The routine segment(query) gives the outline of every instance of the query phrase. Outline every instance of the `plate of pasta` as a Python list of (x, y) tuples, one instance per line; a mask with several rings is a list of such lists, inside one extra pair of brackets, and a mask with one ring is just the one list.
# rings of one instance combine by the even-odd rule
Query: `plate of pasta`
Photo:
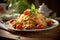
[(43, 14), (38, 12), (37, 9), (36, 10), (33, 4), (31, 8), (32, 9), (27, 9), (21, 14), (14, 19), (11, 19), (5, 23), (7, 28), (15, 31), (40, 31), (52, 29), (58, 26), (59, 24), (59, 22), (57, 20), (45, 17)]

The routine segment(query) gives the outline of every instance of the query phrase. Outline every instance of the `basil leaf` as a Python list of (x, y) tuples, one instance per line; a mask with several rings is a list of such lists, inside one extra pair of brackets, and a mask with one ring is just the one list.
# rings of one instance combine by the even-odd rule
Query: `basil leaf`
[(37, 11), (34, 4), (32, 4), (31, 7), (30, 11), (31, 15), (31, 17), (33, 17), (35, 12), (36, 11)]
[(32, 10), (35, 9), (35, 5), (33, 3), (31, 7)]

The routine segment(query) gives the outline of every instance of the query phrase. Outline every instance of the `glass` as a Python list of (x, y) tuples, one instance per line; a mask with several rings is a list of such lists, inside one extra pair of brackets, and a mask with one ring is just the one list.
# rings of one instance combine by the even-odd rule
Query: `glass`
[(26, 8), (30, 8), (30, 7), (29, 3), (25, 0), (17, 0), (19, 1), (15, 0), (13, 2), (15, 3), (10, 3), (8, 7), (11, 13), (18, 13), (22, 14), (24, 10), (28, 9)]

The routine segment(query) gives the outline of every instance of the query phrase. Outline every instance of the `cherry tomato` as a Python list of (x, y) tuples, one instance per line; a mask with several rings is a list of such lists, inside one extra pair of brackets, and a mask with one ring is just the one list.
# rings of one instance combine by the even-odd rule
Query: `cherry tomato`
[(16, 24), (11, 25), (16, 29)]
[(27, 25), (29, 26), (26, 28), (31, 29), (34, 27), (32, 25)]
[(48, 21), (47, 25), (48, 24), (50, 26), (54, 25), (53, 24), (53, 21)]
[(17, 24), (16, 27), (16, 29), (21, 29), (22, 27), (22, 25), (21, 24)]
[(17, 24), (13, 24), (14, 28), (16, 25)]
[(42, 24), (38, 24), (37, 27), (37, 29), (42, 29), (44, 26)]
[(29, 15), (31, 13), (28, 11), (24, 11), (24, 15)]
[(12, 19), (9, 21), (10, 23), (14, 22), (14, 19)]

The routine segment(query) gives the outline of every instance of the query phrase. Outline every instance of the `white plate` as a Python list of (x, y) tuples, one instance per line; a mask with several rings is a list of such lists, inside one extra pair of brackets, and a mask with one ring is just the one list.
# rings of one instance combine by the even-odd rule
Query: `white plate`
[(49, 30), (55, 28), (59, 25), (59, 22), (57, 20), (53, 19), (50, 19), (54, 22), (53, 26), (43, 29), (37, 29), (25, 30), (20, 30), (12, 28), (8, 26), (6, 26), (1, 23), (0, 22), (0, 27), (1, 27), (8, 30), (10, 29), (16, 31), (40, 31)]

